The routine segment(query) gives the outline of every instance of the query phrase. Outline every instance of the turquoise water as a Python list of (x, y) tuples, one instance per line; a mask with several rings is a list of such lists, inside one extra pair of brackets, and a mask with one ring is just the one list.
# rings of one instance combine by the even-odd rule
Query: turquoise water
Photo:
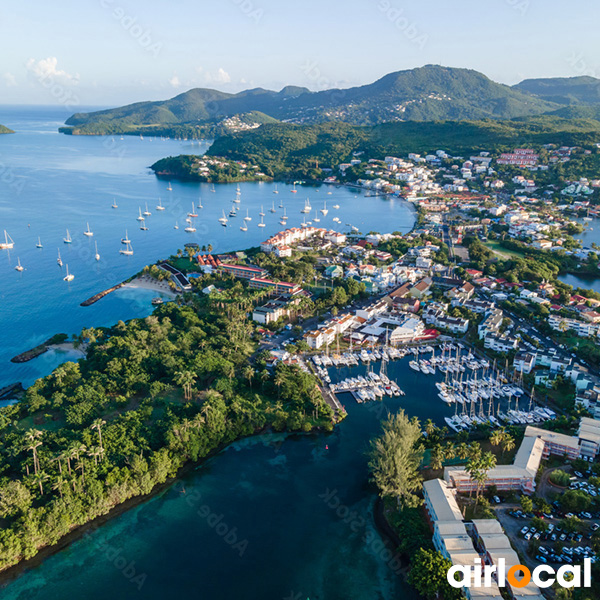
[[(127, 512), (53, 556), (0, 591), (2, 599), (36, 600), (160, 598), (245, 599), (386, 600), (416, 597), (397, 575), (397, 568), (375, 530), (372, 517), (374, 491), (368, 482), (366, 450), (387, 410), (402, 407), (424, 419), (449, 412), (436, 397), (432, 379), (410, 371), (404, 361), (393, 366), (408, 396), (370, 405), (357, 405), (349, 396), (345, 399), (350, 416), (330, 436), (268, 437), (237, 443), (155, 498)], [(192, 241), (226, 251), (256, 245), (279, 229), (279, 215), (268, 213), (272, 200), (285, 202), (291, 227), (301, 224), (300, 210), (307, 195), (318, 209), (326, 197), (330, 210), (336, 202), (342, 207), (321, 220), (321, 225), (333, 227), (333, 215), (366, 231), (410, 230), (414, 221), (410, 208), (402, 201), (365, 197), (347, 189), (301, 188), (297, 195), (281, 184), (277, 196), (268, 184), (242, 184), (242, 211), (248, 208), (253, 218), (247, 234), (239, 231), (240, 222), (224, 230), (217, 221), (222, 209), (229, 210), (236, 186), (217, 186), (215, 194), (206, 185), (172, 183), (172, 193), (146, 169), (160, 156), (203, 151), (207, 146), (180, 141), (59, 136), (55, 130), (67, 116), (58, 110), (5, 108), (0, 111), (0, 122), (18, 131), (18, 135), (0, 137), (0, 230), (7, 228), (15, 243), (13, 252), (0, 252), (0, 365), (0, 385), (16, 381), (31, 382), (74, 354), (52, 352), (21, 366), (8, 363), (9, 358), (60, 331), (73, 333), (85, 326), (105, 325), (149, 313), (154, 292), (121, 289), (86, 309), (78, 303)], [(201, 194), (204, 206), (196, 236), (183, 233), (184, 216)], [(147, 200), (153, 215), (148, 220), (149, 232), (140, 231), (134, 217)], [(119, 256), (120, 240), (127, 228), (136, 254), (131, 258)], [(58, 247), (76, 280), (67, 285), (56, 261)], [(261, 204), (267, 212), (264, 229), (256, 228)], [(68, 227), (75, 242), (69, 247), (61, 243)], [(82, 235), (88, 220), (95, 235), (91, 241)], [(98, 241), (101, 263), (93, 261), (94, 241)], [(13, 270), (18, 256), (26, 269), (21, 275)], [(166, 209), (162, 214), (153, 210), (160, 196)], [(44, 249), (34, 247), (40, 235)], [(120, 209), (109, 208), (114, 197)], [(172, 229), (178, 219), (181, 229)]]
[[(40, 343), (57, 332), (78, 333), (83, 327), (110, 325), (119, 320), (147, 315), (154, 292), (121, 290), (86, 308), (78, 306), (83, 300), (126, 279), (146, 265), (175, 252), (187, 242), (213, 246), (216, 253), (255, 246), (281, 229), (279, 202), (283, 202), (289, 217), (288, 226), (300, 226), (305, 198), (310, 197), (313, 206), (320, 209), (325, 198), (331, 211), (319, 225), (346, 230), (348, 222), (364, 231), (411, 230), (414, 220), (410, 207), (404, 201), (369, 198), (345, 188), (300, 188), (297, 194), (290, 193), (291, 187), (279, 185), (280, 194), (274, 195), (272, 184), (242, 183), (241, 214), (248, 209), (253, 219), (246, 233), (240, 231), (242, 216), (230, 220), (231, 227), (224, 228), (217, 222), (224, 208), (228, 212), (235, 194), (235, 185), (220, 185), (213, 194), (209, 185), (172, 182), (173, 191), (167, 191), (168, 183), (157, 179), (147, 167), (161, 157), (183, 153), (203, 153), (209, 143), (130, 137), (95, 137), (59, 135), (57, 129), (67, 116), (61, 108), (48, 109), (0, 107), (0, 121), (18, 133), (0, 136), (0, 234), (6, 228), (16, 244), (12, 251), (0, 251), (0, 387), (18, 381), (28, 385), (67, 357), (52, 353), (18, 366), (9, 362), (11, 357)], [(196, 235), (184, 233), (185, 217), (201, 196), (204, 209), (199, 212)], [(152, 216), (147, 218), (148, 232), (141, 231), (136, 220), (140, 206), (144, 212), (146, 201)], [(127, 229), (135, 254), (130, 258), (118, 254)], [(261, 205), (266, 212), (264, 229), (257, 227)], [(75, 279), (70, 284), (63, 281), (67, 264)], [(88, 221), (95, 236), (91, 239), (82, 235)], [(56, 262), (59, 249), (65, 266), (61, 271)], [(154, 210), (160, 197), (166, 210), (161, 212)], [(74, 243), (62, 243), (68, 228)], [(26, 271), (20, 273), (14, 270), (19, 258)], [(102, 259), (94, 261), (95, 241)], [(343, 224), (332, 223), (333, 216), (339, 216)], [(274, 200), (277, 214), (268, 212)], [(36, 249), (38, 235), (44, 247)], [(110, 208), (114, 198), (120, 208)], [(340, 204), (340, 210), (332, 210), (333, 204)], [(173, 229), (177, 221), (181, 229)]]

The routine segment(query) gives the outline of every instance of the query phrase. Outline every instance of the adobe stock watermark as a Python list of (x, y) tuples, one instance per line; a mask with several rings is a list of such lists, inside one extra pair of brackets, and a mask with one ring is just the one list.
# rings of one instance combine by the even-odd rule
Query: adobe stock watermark
[(378, 9), (394, 26), (402, 34), (413, 44), (423, 51), (430, 37), (425, 33), (413, 22), (409, 20), (405, 13), (404, 8), (398, 8), (389, 0), (380, 0), (378, 3)]
[(458, 589), (474, 587), (492, 587), (493, 583), (492, 576), (496, 575), (498, 587), (506, 587), (507, 583), (514, 589), (522, 588), (533, 582), (538, 588), (549, 588), (555, 583), (564, 588), (591, 587), (591, 558), (584, 558), (583, 571), (580, 565), (564, 565), (557, 570), (548, 565), (540, 565), (531, 570), (523, 565), (512, 565), (507, 569), (505, 558), (500, 558), (497, 565), (486, 565), (482, 567), (480, 559), (474, 559), (474, 565), (455, 565), (449, 568), (447, 575), (447, 581), (454, 588)]
[(78, 95), (66, 85), (62, 83), (57, 79), (55, 71), (50, 63), (50, 68), (41, 67), (39, 63), (47, 63), (54, 59), (50, 58), (43, 61), (36, 62), (33, 58), (25, 63), (26, 69), (44, 89), (46, 89), (55, 100), (66, 108), (70, 110), (80, 105), (80, 100)]
[(350, 510), (350, 508), (341, 502), (337, 489), (330, 490), (328, 487), (327, 490), (318, 496), (334, 512), (336, 516), (349, 526), (353, 533), (357, 533), (362, 530), (365, 530), (364, 536), (367, 547), (383, 561), (384, 561), (395, 574), (399, 576), (402, 565), (400, 561), (396, 555), (391, 551), (380, 537), (373, 531), (367, 528), (367, 521), (355, 511)]
[(247, 18), (253, 22), (258, 25), (263, 17), (264, 15), (264, 10), (262, 7), (258, 7), (252, 0), (231, 0), (232, 4), (238, 7), (238, 8)]
[(0, 161), (0, 184), (8, 187), (11, 191), (16, 192), (19, 196), (23, 191), (26, 184), (25, 178), (21, 177), (17, 177), (13, 169), (4, 163)]
[(526, 15), (529, 9), (530, 5), (530, 0), (504, 0), (505, 3), (522, 16)]
[(591, 67), (588, 63), (583, 53), (579, 52), (571, 51), (571, 54), (565, 58), (566, 61), (577, 75), (584, 76), (597, 77), (597, 70)]
[(187, 494), (183, 482), (178, 481), (175, 487), (180, 493), (185, 494), (185, 501), (191, 508), (200, 504), (196, 511), (197, 516), (206, 521), (210, 528), (229, 546), (242, 558), (249, 544), (248, 539), (239, 540), (237, 527), (231, 527), (224, 519), (224, 515), (213, 512), (207, 504), (202, 503), (202, 494), (198, 489)]
[(140, 573), (136, 567), (136, 562), (125, 557), (121, 548), (117, 548), (106, 541), (98, 541), (94, 539), (88, 531), (85, 535), (100, 552), (101, 555), (111, 564), (133, 585), (140, 591), (147, 580), (147, 576), (146, 572)]
[(115, 0), (100, 0), (100, 6), (105, 9), (112, 8), (111, 15), (140, 47), (155, 58), (157, 59), (163, 47), (163, 43), (156, 41), (152, 32), (149, 28), (141, 26), (138, 22), (138, 17), (131, 15), (121, 6), (115, 5)]

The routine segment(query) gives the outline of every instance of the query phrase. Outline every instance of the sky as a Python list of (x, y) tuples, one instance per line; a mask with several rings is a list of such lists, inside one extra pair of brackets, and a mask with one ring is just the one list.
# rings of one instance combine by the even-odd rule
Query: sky
[(581, 0), (307, 0), (168, 0), (5, 0), (0, 7), (0, 37), (4, 49), (0, 58), (0, 104), (62, 104), (76, 112), (76, 106), (117, 106), (137, 101), (166, 99), (193, 87), (208, 87), (230, 92), (257, 87), (279, 90), (286, 85), (300, 85), (314, 90), (367, 84), (391, 72), (432, 64), (476, 69), (498, 82), (512, 85), (526, 78), (587, 75), (600, 75), (600, 39), (597, 34), (600, 3)]

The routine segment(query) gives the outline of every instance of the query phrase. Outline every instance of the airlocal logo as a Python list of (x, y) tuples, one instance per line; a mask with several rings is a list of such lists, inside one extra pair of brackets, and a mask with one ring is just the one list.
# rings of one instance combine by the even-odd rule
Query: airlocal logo
[(474, 567), (463, 565), (455, 565), (448, 570), (447, 579), (449, 584), (454, 588), (487, 587), (492, 587), (492, 575), (496, 573), (496, 580), (499, 587), (506, 587), (507, 582), (513, 588), (523, 588), (531, 582), (540, 588), (549, 588), (556, 582), (564, 588), (583, 587), (591, 587), (591, 561), (588, 557), (584, 559), (583, 572), (583, 585), (581, 566), (564, 565), (557, 570), (547, 565), (539, 565), (532, 571), (524, 565), (514, 565), (507, 569), (504, 558), (500, 558), (497, 565), (485, 565), (482, 569), (480, 561), (475, 560)]

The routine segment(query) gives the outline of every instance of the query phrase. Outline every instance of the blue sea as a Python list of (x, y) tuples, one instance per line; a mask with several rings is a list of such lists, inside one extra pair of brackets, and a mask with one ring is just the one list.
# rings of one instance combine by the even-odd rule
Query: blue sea
[[(149, 314), (155, 291), (123, 289), (109, 295), (91, 307), (80, 307), (80, 302), (130, 277), (142, 268), (172, 254), (189, 242), (213, 246), (216, 253), (253, 247), (281, 229), (282, 202), (289, 218), (288, 226), (299, 226), (304, 218), (300, 211), (308, 197), (316, 210), (326, 201), (330, 210), (319, 225), (349, 231), (349, 223), (365, 231), (409, 231), (415, 222), (410, 206), (398, 199), (373, 198), (343, 187), (300, 187), (294, 195), (290, 186), (278, 185), (276, 195), (273, 183), (243, 183), (240, 215), (224, 228), (217, 222), (223, 210), (228, 214), (236, 189), (235, 185), (212, 185), (174, 182), (160, 181), (148, 167), (157, 160), (170, 155), (204, 153), (211, 143), (124, 136), (69, 136), (57, 133), (67, 116), (63, 107), (0, 107), (0, 122), (17, 133), (0, 136), (0, 238), (5, 228), (15, 243), (13, 251), (0, 250), (0, 387), (17, 382), (27, 385), (76, 355), (53, 351), (23, 365), (10, 363), (10, 358), (33, 347), (57, 333), (78, 334), (83, 327), (102, 326)], [(200, 200), (204, 208), (199, 210), (195, 234), (184, 233), (186, 215)], [(119, 254), (127, 230), (135, 254), (129, 258)], [(141, 231), (136, 218), (147, 206), (152, 215), (146, 219), (149, 231)], [(247, 233), (239, 230), (247, 209), (252, 217)], [(262, 206), (265, 213), (265, 229), (257, 227)], [(70, 284), (63, 280), (67, 266), (75, 278)], [(83, 235), (88, 223), (95, 236), (89, 238)], [(62, 243), (68, 229), (73, 244)], [(19, 259), (25, 270), (20, 273), (14, 269)], [(64, 264), (62, 269), (56, 264), (59, 251)], [(166, 210), (155, 211), (159, 198)], [(94, 260), (96, 243), (102, 260)], [(340, 217), (341, 226), (332, 221), (334, 216)], [(35, 248), (39, 238), (44, 248)], [(270, 213), (274, 201), (277, 213)], [(110, 208), (115, 200), (118, 209)]]

